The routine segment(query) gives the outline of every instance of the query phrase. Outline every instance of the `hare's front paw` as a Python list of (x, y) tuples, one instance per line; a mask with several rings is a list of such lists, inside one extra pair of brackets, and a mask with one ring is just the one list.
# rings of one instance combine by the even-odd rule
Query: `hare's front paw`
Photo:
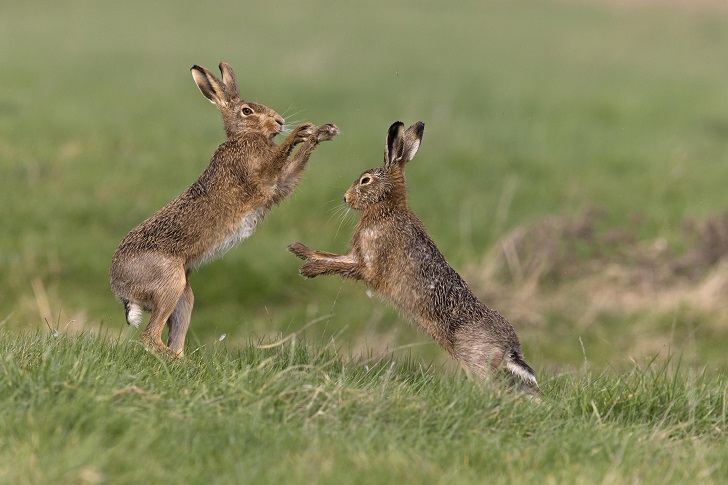
[(331, 140), (335, 136), (339, 134), (339, 130), (335, 124), (328, 123), (321, 126), (317, 129), (316, 134), (316, 141), (319, 142)]
[(307, 260), (311, 250), (300, 242), (294, 242), (288, 246), (288, 250), (299, 258), (303, 260)]
[(319, 261), (310, 261), (300, 267), (299, 272), (301, 275), (307, 278), (313, 278), (323, 274), (327, 271), (323, 264)]
[(294, 132), (292, 134), (294, 138), (294, 143), (298, 144), (303, 142), (316, 133), (316, 125), (307, 122), (302, 124), (295, 128)]

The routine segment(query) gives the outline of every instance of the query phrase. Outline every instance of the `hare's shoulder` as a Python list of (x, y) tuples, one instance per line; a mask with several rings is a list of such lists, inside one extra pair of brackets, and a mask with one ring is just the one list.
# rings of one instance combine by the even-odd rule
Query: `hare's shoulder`
[(407, 235), (407, 240), (412, 251), (428, 259), (444, 259), (442, 254), (430, 236), (421, 220), (413, 212), (407, 212), (399, 215), (402, 232)]
[(448, 282), (457, 286), (467, 286), (460, 276), (451, 266), (444, 255), (429, 234), (420, 220), (412, 213), (409, 218), (410, 222), (406, 227), (408, 235), (406, 239), (407, 244), (403, 245), (403, 250), (407, 256), (418, 269), (417, 273), (421, 275), (430, 281)]
[(386, 253), (387, 259), (399, 259), (400, 264), (410, 268), (417, 273), (421, 272), (418, 268), (422, 266), (429, 266), (430, 270), (442, 272), (450, 269), (448, 264), (443, 255), (430, 236), (421, 221), (412, 213), (408, 211), (398, 211), (391, 214), (389, 220), (382, 220), (380, 224), (375, 225), (365, 228), (362, 232), (363, 237), (369, 242), (368, 246), (375, 246), (376, 253)]

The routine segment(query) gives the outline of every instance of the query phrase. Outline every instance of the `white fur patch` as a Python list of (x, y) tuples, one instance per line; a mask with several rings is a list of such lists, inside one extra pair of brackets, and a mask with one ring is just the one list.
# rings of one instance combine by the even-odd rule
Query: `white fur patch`
[(537, 386), (537, 382), (534, 376), (529, 372), (516, 364), (512, 362), (507, 362), (506, 367), (511, 373), (519, 377), (523, 380), (531, 383)]
[(139, 328), (143, 315), (143, 308), (139, 305), (130, 301), (128, 304), (128, 309), (126, 317), (127, 319), (127, 323), (135, 327), (135, 328)]
[(196, 268), (221, 257), (228, 251), (243, 240), (251, 236), (254, 232), (258, 223), (262, 220), (265, 214), (265, 210), (262, 206), (255, 209), (241, 218), (236, 229), (228, 234), (214, 246), (210, 248), (199, 257), (190, 261), (186, 268)]
[(364, 231), (364, 235), (369, 238), (373, 239), (377, 239), (378, 237), (378, 232), (374, 229), (369, 228)]

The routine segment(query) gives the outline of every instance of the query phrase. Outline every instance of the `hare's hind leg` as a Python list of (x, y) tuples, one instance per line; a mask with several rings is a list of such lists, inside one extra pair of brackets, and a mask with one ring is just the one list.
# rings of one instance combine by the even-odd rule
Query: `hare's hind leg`
[(174, 309), (167, 322), (169, 329), (168, 346), (177, 356), (182, 357), (183, 353), (185, 338), (189, 327), (194, 300), (194, 296), (189, 283), (187, 283)]
[(180, 266), (179, 271), (174, 272), (163, 284), (155, 288), (151, 298), (152, 304), (151, 318), (146, 328), (142, 334), (141, 339), (147, 349), (164, 353), (172, 357), (178, 356), (164, 344), (161, 338), (161, 335), (165, 325), (174, 311), (183, 294), (187, 284), (184, 269)]

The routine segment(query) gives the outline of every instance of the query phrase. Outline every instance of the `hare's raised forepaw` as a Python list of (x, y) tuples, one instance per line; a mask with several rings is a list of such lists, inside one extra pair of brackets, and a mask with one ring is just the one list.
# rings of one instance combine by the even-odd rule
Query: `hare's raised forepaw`
[(294, 242), (288, 246), (288, 250), (299, 258), (303, 260), (307, 260), (311, 250), (300, 242)]
[(313, 278), (323, 274), (327, 271), (323, 264), (319, 261), (310, 261), (300, 267), (299, 272), (301, 275), (307, 278)]
[(335, 124), (328, 123), (319, 127), (316, 131), (316, 141), (319, 142), (331, 140), (335, 136), (339, 134), (339, 130)]
[(306, 122), (296, 127), (293, 133), (294, 141), (296, 144), (304, 142), (306, 140), (310, 137), (317, 133), (316, 127), (313, 123)]

